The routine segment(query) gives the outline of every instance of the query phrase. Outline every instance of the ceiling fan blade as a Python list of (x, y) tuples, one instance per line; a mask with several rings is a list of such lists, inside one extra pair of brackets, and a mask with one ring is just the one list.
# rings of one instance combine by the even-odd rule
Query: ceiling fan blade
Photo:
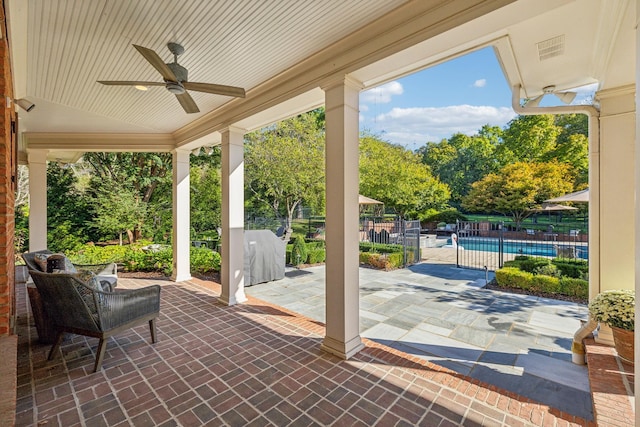
[(156, 82), (136, 81), (96, 81), (104, 85), (118, 85), (141, 86), (164, 86), (167, 84), (163, 82)]
[(212, 84), (192, 82), (182, 82), (185, 89), (214, 94), (245, 98), (245, 91), (243, 88), (231, 86)]
[(168, 67), (155, 51), (138, 45), (133, 45), (145, 58), (162, 76), (165, 80), (172, 81), (177, 81), (176, 77), (172, 70)]
[(183, 94), (176, 94), (176, 97), (187, 114), (188, 113), (196, 113), (200, 112), (200, 111), (195, 102), (188, 92), (184, 92)]

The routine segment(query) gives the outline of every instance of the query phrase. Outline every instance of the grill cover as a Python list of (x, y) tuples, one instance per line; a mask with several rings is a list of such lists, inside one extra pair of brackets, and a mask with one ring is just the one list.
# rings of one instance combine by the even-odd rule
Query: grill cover
[(244, 264), (245, 286), (249, 286), (260, 283), (283, 279), (285, 274), (285, 261), (286, 243), (269, 230), (244, 230)]

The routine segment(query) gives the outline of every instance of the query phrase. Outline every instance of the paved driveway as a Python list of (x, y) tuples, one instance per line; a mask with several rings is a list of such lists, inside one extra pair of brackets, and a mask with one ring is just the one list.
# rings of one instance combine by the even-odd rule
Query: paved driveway
[[(482, 287), (494, 276), (483, 271), (459, 269), (449, 264), (423, 262), (409, 268), (387, 272), (360, 268), (360, 330), (362, 336), (529, 398), (533, 400), (588, 419), (593, 419), (587, 369), (571, 363), (571, 338), (588, 314), (586, 306), (568, 302), (489, 290)], [(324, 265), (301, 270), (289, 269), (284, 280), (255, 285), (246, 289), (248, 294), (294, 311), (318, 321), (325, 322)]]

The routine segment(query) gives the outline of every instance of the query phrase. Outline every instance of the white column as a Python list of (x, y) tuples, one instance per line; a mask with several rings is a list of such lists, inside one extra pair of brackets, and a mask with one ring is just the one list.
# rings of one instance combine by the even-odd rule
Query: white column
[(29, 178), (29, 252), (47, 249), (47, 160), (48, 150), (30, 150), (28, 154)]
[[(640, 224), (640, 95), (636, 89), (635, 94), (635, 153), (635, 183), (634, 187), (635, 209), (635, 224)], [(635, 50), (636, 56), (636, 74), (635, 88), (640, 88), (640, 31), (636, 25), (636, 46)], [(635, 425), (640, 425), (640, 399), (637, 398), (640, 392), (640, 381), (635, 380), (634, 384), (635, 421)], [(636, 255), (635, 264), (635, 280), (634, 287), (636, 294), (640, 293), (640, 260)], [(634, 373), (637, 379), (638, 375), (637, 369), (640, 365), (640, 350), (639, 346), (635, 346), (634, 362)], [(640, 226), (635, 227), (635, 248), (640, 251)], [(636, 22), (640, 22), (640, 0), (635, 0)], [(636, 304), (635, 311), (636, 324), (640, 319), (640, 308)], [(640, 330), (635, 328), (635, 343), (640, 342)]]
[[(627, 86), (609, 89), (598, 92), (596, 96), (600, 103), (600, 126), (599, 171), (596, 183), (592, 178), (590, 183), (593, 187), (594, 194), (599, 198), (599, 211), (590, 212), (590, 221), (598, 222), (599, 232), (599, 286), (598, 293), (608, 290), (625, 289), (634, 289), (637, 251), (635, 244), (636, 222), (635, 197), (628, 193), (637, 187), (635, 167), (635, 116), (635, 86)], [(613, 345), (613, 337), (609, 327), (601, 325), (597, 342)], [(593, 288), (590, 297), (595, 297)]]
[(173, 253), (173, 267), (172, 280), (177, 282), (191, 279), (190, 268), (190, 190), (189, 159), (190, 151), (177, 149), (172, 152), (173, 170), (173, 237), (172, 241)]
[(358, 232), (359, 210), (358, 202), (359, 184), (359, 92), (363, 86), (348, 78), (324, 86), (326, 111), (326, 259), (326, 334), (321, 348), (346, 360), (363, 348), (359, 332), (359, 239)]
[(243, 140), (244, 130), (236, 128), (227, 128), (221, 132), (222, 136), (222, 213), (222, 244), (221, 277), (222, 291), (219, 300), (226, 305), (233, 305), (247, 301), (244, 289), (244, 144)]

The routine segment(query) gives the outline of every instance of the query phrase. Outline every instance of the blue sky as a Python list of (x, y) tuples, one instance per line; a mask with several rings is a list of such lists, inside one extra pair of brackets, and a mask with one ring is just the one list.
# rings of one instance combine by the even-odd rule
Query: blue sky
[[(438, 142), (458, 132), (473, 135), (485, 124), (503, 127), (516, 116), (511, 107), (511, 91), (503, 74), (492, 48), (486, 48), (361, 93), (360, 98), (360, 130), (366, 130), (390, 142), (403, 145), (412, 150), (419, 148), (427, 142)], [(574, 100), (574, 104), (581, 102), (587, 96), (581, 94)], [(548, 98), (555, 98), (548, 94), (541, 105), (550, 105)]]

